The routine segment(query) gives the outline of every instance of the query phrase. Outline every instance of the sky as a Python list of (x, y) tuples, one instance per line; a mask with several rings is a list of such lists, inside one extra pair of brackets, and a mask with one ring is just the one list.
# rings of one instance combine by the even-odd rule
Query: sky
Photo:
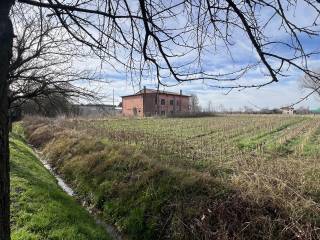
[[(199, 102), (203, 109), (207, 108), (209, 104), (216, 110), (220, 110), (222, 106), (224, 109), (242, 110), (245, 106), (257, 110), (264, 108), (278, 108), (290, 105), (298, 101), (303, 97), (307, 95), (309, 91), (302, 88), (299, 79), (294, 77), (292, 80), (281, 81), (258, 89), (254, 88), (252, 89), (236, 90), (230, 91), (213, 89), (200, 82), (192, 82), (184, 83), (178, 86), (170, 87), (159, 86), (161, 90), (173, 91), (178, 93), (181, 89), (184, 94), (195, 94), (198, 96)], [(113, 100), (113, 90), (114, 92), (114, 101), (117, 105), (121, 100), (121, 96), (132, 94), (138, 91), (140, 88), (139, 84), (132, 84), (131, 80), (124, 77), (113, 81), (112, 78), (108, 78), (109, 83), (100, 83), (94, 87), (102, 95), (104, 95), (103, 102), (107, 104), (112, 104)], [(320, 97), (313, 95), (295, 107), (306, 107), (312, 109), (316, 109), (320, 107)], [(157, 84), (154, 82), (143, 81), (141, 87), (145, 86), (148, 88), (157, 88)]]
[[(301, 81), (303, 74), (298, 70), (290, 67), (286, 73), (287, 76), (280, 77), (279, 81), (258, 89), (254, 88), (239, 90), (235, 89), (230, 92), (227, 90), (220, 90), (211, 86), (211, 82), (205, 81), (201, 81), (185, 82), (177, 86), (168, 87), (160, 86), (160, 90), (174, 91), (179, 92), (181, 88), (184, 94), (197, 94), (200, 104), (204, 109), (208, 107), (209, 103), (217, 110), (222, 107), (225, 109), (242, 110), (245, 106), (257, 110), (264, 108), (277, 108), (290, 105), (298, 101), (308, 94), (309, 90), (303, 89)], [(145, 86), (148, 88), (157, 88), (157, 83), (152, 76), (145, 76), (141, 82), (135, 79), (130, 78), (130, 74), (120, 67), (115, 69), (96, 59), (81, 63), (84, 70), (89, 66), (98, 70), (99, 77), (106, 83), (81, 83), (80, 85), (88, 87), (99, 91), (100, 95), (104, 95), (102, 102), (109, 104), (113, 103), (113, 91), (114, 93), (114, 101), (117, 105), (121, 100), (121, 96), (132, 94)], [(233, 44), (230, 49), (232, 53), (232, 57), (228, 56), (222, 46), (219, 51), (208, 52), (202, 56), (202, 69), (208, 72), (221, 73), (228, 71), (234, 71), (257, 60), (257, 54), (249, 43), (247, 36), (240, 32), (234, 32)], [(288, 10), (288, 17), (301, 26), (311, 26), (315, 11), (307, 7), (299, 0), (296, 8)], [(239, 84), (248, 82), (253, 83), (265, 82), (269, 80), (265, 75), (266, 70), (263, 65), (249, 72), (235, 83)], [(288, 42), (287, 36), (283, 30), (279, 28), (279, 20), (274, 20), (266, 31), (268, 31), (268, 36), (272, 39)], [(320, 50), (320, 38), (316, 37), (310, 38), (304, 35), (300, 35), (301, 42), (305, 49), (309, 51)], [(294, 107), (306, 107), (312, 109), (316, 109), (320, 107), (320, 97), (314, 95)], [(320, 55), (316, 55), (309, 58), (309, 65), (312, 68), (319, 68), (320, 59)], [(282, 46), (276, 46), (271, 51), (283, 54), (285, 56), (292, 56), (286, 47)], [(264, 21), (272, 14), (270, 11), (261, 11), (260, 21)], [(168, 79), (164, 82), (170, 85), (176, 85), (175, 80)], [(176, 59), (177, 62), (187, 61), (190, 59)], [(277, 65), (280, 62), (271, 62), (271, 64)], [(314, 28), (319, 30), (319, 26)]]

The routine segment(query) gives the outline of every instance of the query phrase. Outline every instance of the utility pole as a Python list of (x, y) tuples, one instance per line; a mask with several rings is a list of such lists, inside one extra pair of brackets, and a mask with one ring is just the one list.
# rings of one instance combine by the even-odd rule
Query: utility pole
[(113, 105), (112, 103), (113, 107), (113, 116), (115, 116), (115, 111), (114, 98), (114, 87), (113, 90)]

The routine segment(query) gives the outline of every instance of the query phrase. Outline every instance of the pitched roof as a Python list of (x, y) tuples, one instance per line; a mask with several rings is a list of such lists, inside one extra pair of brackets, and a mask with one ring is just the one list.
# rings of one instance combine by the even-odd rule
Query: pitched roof
[(292, 107), (282, 107), (279, 109), (284, 110), (294, 110), (294, 108)]
[(129, 95), (121, 96), (124, 97), (128, 97), (133, 96), (140, 95), (144, 94), (144, 90), (146, 94), (151, 94), (155, 93), (171, 95), (181, 96), (186, 97), (190, 97), (190, 95), (187, 95), (173, 92), (157, 90), (158, 89), (142, 89), (137, 92), (133, 94)]

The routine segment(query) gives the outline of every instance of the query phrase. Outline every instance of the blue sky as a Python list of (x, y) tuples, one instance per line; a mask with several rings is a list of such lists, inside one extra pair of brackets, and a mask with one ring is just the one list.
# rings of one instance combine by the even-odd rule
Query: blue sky
[[(222, 106), (227, 109), (240, 109), (246, 106), (256, 109), (261, 108), (270, 108), (286, 106), (296, 102), (309, 92), (301, 87), (301, 79), (304, 74), (293, 68), (289, 68), (286, 74), (288, 76), (279, 78), (279, 82), (257, 89), (232, 90), (228, 95), (226, 90), (220, 90), (210, 87), (211, 82), (205, 81), (186, 82), (178, 86), (168, 87), (159, 87), (163, 90), (176, 91), (178, 92), (181, 88), (184, 93), (197, 95), (203, 108), (207, 108), (209, 101), (216, 110)], [(99, 60), (95, 59), (87, 63), (82, 63), (85, 70), (89, 64), (91, 69), (99, 69), (99, 74), (106, 83), (91, 83), (90, 87), (98, 91), (105, 96), (103, 100), (106, 103), (112, 103), (112, 94), (113, 88), (115, 93), (115, 103), (121, 102), (121, 96), (134, 93), (144, 86), (151, 88), (157, 88), (157, 83), (152, 76), (146, 76), (141, 82), (130, 78), (130, 74), (120, 67), (115, 70), (106, 63), (101, 64)], [(255, 51), (249, 43), (247, 36), (240, 32), (235, 32), (232, 40), (234, 44), (231, 48), (232, 57), (226, 54), (226, 50), (222, 47), (219, 51), (209, 52), (203, 55), (202, 68), (209, 72), (220, 73), (238, 69), (257, 60), (257, 55)], [(299, 0), (296, 8), (290, 10), (289, 14), (291, 19), (300, 26), (308, 26), (312, 24), (314, 11), (302, 4), (303, 0)], [(269, 79), (265, 74), (265, 69), (263, 65), (247, 73), (243, 78), (236, 82), (237, 84), (244, 83), (256, 83), (265, 82)], [(274, 20), (267, 31), (270, 38), (283, 41), (290, 41), (285, 33), (283, 29), (279, 29), (279, 21)], [(309, 38), (304, 35), (300, 35), (301, 42), (304, 46), (305, 50), (320, 50), (320, 37)], [(312, 96), (295, 107), (305, 106), (314, 109), (320, 107), (320, 98), (317, 96)], [(316, 55), (309, 59), (309, 66), (320, 69), (320, 55)], [(271, 50), (286, 56), (293, 56), (284, 46), (277, 46)], [(261, 19), (267, 19), (271, 12), (265, 11), (261, 13)], [(171, 79), (167, 79), (165, 83), (172, 84), (177, 83)], [(176, 59), (176, 62), (188, 61), (190, 59)], [(315, 26), (315, 30), (319, 30), (319, 26)], [(280, 64), (273, 61), (272, 64)]]
[[(219, 90), (208, 86), (200, 81), (188, 82), (172, 87), (166, 87), (160, 86), (161, 90), (175, 91), (179, 92), (180, 88), (185, 94), (196, 94), (202, 107), (206, 108), (210, 101), (214, 108), (218, 109), (222, 106), (227, 109), (231, 108), (235, 110), (241, 109), (246, 106), (256, 109), (263, 108), (272, 108), (285, 106), (294, 103), (306, 95), (310, 91), (302, 88), (300, 80), (301, 74), (297, 72), (290, 77), (283, 79), (276, 83), (258, 89), (254, 88), (241, 90), (234, 90), (227, 94), (227, 90)], [(142, 81), (141, 83), (132, 81), (125, 73), (119, 72), (112, 72), (114, 73), (102, 74), (102, 79), (106, 80), (105, 83), (91, 83), (89, 87), (96, 90), (103, 96), (103, 102), (108, 104), (112, 103), (112, 94), (114, 89), (115, 97), (115, 102), (118, 103), (121, 101), (121, 96), (134, 93), (144, 86), (148, 88), (156, 88), (157, 84), (155, 81), (147, 80)], [(320, 97), (313, 95), (295, 107), (310, 107), (311, 110), (320, 107)]]
[[(256, 109), (268, 107), (268, 108), (281, 107), (291, 104), (297, 101), (309, 92), (303, 89), (302, 89), (298, 80), (294, 79), (295, 80), (288, 80), (277, 83), (258, 89), (246, 89), (241, 91), (235, 90), (227, 94), (226, 90), (224, 91), (210, 88), (200, 82), (185, 83), (178, 86), (168, 88), (164, 87), (160, 87), (159, 89), (179, 92), (180, 88), (186, 94), (196, 94), (202, 107), (206, 108), (211, 100), (211, 102), (213, 107), (218, 109), (221, 105), (228, 109), (240, 109), (246, 106)], [(137, 83), (133, 88), (131, 80), (122, 79), (114, 80), (109, 79), (112, 82), (105, 84), (99, 84), (99, 92), (105, 96), (103, 102), (108, 103), (112, 103), (112, 91), (115, 90), (115, 102), (117, 103), (121, 101), (121, 96), (134, 93), (135, 91), (139, 90), (139, 86)], [(320, 107), (320, 98), (315, 95), (310, 97), (305, 101), (297, 105), (297, 107), (302, 106), (314, 109)], [(149, 88), (156, 88), (156, 83), (145, 83), (145, 86)]]

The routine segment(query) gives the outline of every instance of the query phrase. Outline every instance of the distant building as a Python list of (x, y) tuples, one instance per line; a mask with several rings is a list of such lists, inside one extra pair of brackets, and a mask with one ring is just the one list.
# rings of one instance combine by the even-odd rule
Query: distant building
[(160, 91), (152, 89), (147, 89), (145, 88), (132, 95), (122, 96), (122, 112), (124, 116), (141, 116), (139, 117), (148, 116), (153, 116), (158, 115), (165, 116), (170, 115), (181, 114), (190, 112), (190, 97), (192, 96), (182, 94), (182, 90), (180, 93), (176, 93), (164, 91)]
[(292, 107), (283, 107), (279, 109), (282, 111), (282, 114), (291, 115), (292, 115), (296, 112), (294, 112), (294, 108)]
[(106, 116), (117, 115), (121, 113), (121, 108), (118, 107), (114, 105), (98, 104), (88, 104), (84, 105), (80, 104), (82, 105), (73, 105), (73, 108), (75, 115), (86, 117), (101, 117)]

